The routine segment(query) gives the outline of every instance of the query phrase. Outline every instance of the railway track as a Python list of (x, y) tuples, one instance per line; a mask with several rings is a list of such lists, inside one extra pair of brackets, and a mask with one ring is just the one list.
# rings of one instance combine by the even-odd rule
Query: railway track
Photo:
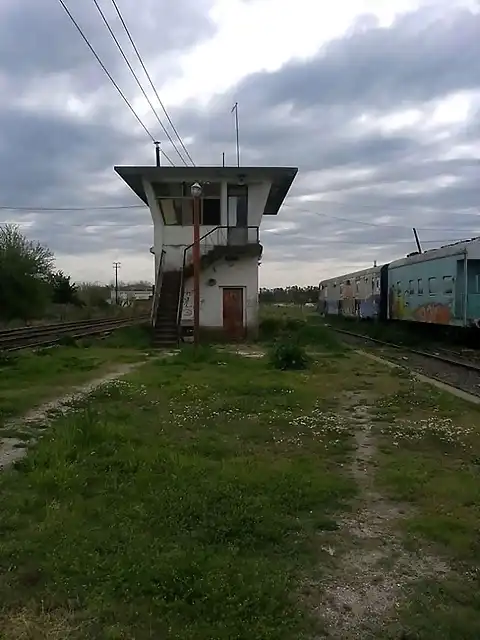
[(116, 329), (148, 321), (149, 315), (119, 318), (105, 318), (93, 320), (78, 321), (9, 329), (0, 331), (0, 351), (13, 351), (21, 349), (53, 345), (65, 337), (78, 338), (109, 332)]
[(408, 368), (438, 380), (463, 391), (480, 397), (480, 366), (470, 361), (462, 359), (461, 355), (452, 351), (447, 355), (423, 350), (419, 350), (348, 331), (331, 327), (335, 332), (351, 338), (373, 344), (389, 359), (394, 361), (401, 366)]

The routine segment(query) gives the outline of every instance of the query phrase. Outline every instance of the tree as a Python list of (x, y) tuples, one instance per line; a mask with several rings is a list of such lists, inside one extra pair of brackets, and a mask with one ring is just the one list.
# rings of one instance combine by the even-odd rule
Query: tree
[(54, 263), (54, 256), (50, 250), (39, 243), (32, 242), (25, 237), (16, 225), (8, 224), (0, 228), (0, 318), (6, 320), (18, 318), (27, 319), (40, 315), (44, 310), (49, 301), (50, 293), (50, 279)]
[(66, 275), (61, 271), (57, 271), (50, 276), (50, 283), (52, 291), (52, 302), (55, 304), (62, 304), (64, 305), (71, 304), (82, 307), (83, 303), (79, 298), (76, 285), (71, 282), (71, 277)]

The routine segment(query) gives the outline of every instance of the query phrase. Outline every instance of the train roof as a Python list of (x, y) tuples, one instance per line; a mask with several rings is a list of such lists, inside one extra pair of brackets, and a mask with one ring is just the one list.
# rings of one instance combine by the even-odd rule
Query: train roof
[(356, 280), (355, 279), (371, 275), (376, 275), (380, 273), (381, 265), (376, 267), (372, 267), (354, 272), (349, 273), (330, 278), (320, 281), (319, 285), (328, 284), (334, 283), (341, 280), (350, 279)]
[[(414, 253), (386, 264), (391, 268), (400, 267), (409, 264), (413, 264), (427, 260), (441, 258), (459, 254), (472, 253), (471, 258), (476, 259), (480, 259), (480, 235), (469, 239), (444, 245), (440, 247), (429, 249), (421, 253)], [(375, 267), (371, 267), (353, 272), (336, 276), (320, 281), (319, 285), (330, 284), (347, 279), (354, 279), (372, 274), (378, 274), (383, 264)]]
[(479, 254), (471, 257), (480, 258), (480, 237), (475, 237), (470, 239), (449, 244), (436, 248), (427, 250), (421, 253), (416, 253), (394, 261), (389, 264), (389, 268), (393, 268), (403, 266), (409, 264), (413, 264), (427, 260), (441, 258), (459, 254), (469, 253), (471, 249), (476, 249)]

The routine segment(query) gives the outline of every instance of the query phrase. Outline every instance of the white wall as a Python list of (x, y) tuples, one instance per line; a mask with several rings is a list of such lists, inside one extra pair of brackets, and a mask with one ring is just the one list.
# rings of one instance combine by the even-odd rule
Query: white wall
[[(155, 259), (155, 278), (158, 271), (159, 262), (162, 250), (165, 250), (165, 268), (170, 269), (179, 269), (183, 264), (183, 250), (193, 242), (193, 226), (164, 225), (159, 205), (155, 198), (154, 192), (151, 183), (144, 181), (144, 186), (154, 226), (153, 232), (154, 240), (153, 244)], [(249, 195), (248, 202), (248, 225), (255, 227), (260, 226), (265, 205), (269, 193), (271, 182), (248, 184)], [(221, 225), (226, 227), (228, 218), (227, 182), (223, 182), (221, 192)], [(203, 225), (200, 229), (200, 237), (216, 227)], [(249, 236), (250, 241), (254, 240), (252, 229)]]
[[(165, 259), (165, 264), (168, 269), (178, 269), (182, 267), (183, 263), (183, 257), (184, 249), (193, 243), (193, 226), (165, 225), (163, 235), (163, 248), (166, 252)], [(200, 238), (217, 227), (216, 226), (200, 226)]]
[(153, 231), (154, 241), (153, 245), (154, 249), (155, 265), (155, 270), (154, 275), (155, 281), (158, 271), (160, 258), (163, 247), (164, 237), (164, 229), (165, 227), (159, 205), (155, 197), (151, 183), (143, 179), (143, 183), (153, 223)]
[[(221, 260), (200, 273), (200, 325), (204, 327), (221, 329), (223, 325), (223, 287), (244, 287), (244, 326), (254, 330), (258, 323), (258, 257), (247, 257), (231, 263)], [(185, 283), (185, 293), (182, 314), (182, 324), (190, 325), (193, 321), (193, 278), (189, 278)], [(216, 284), (212, 286), (207, 285), (208, 279), (216, 279)]]
[(248, 186), (248, 226), (260, 226), (265, 206), (269, 193), (271, 185), (271, 182), (264, 182), (260, 183), (254, 184)]

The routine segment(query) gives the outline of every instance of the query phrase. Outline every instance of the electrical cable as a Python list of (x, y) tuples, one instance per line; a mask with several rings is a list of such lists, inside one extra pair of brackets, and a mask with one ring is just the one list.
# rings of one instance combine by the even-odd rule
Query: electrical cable
[(134, 41), (118, 6), (116, 0), (111, 0), (114, 7), (126, 33), (138, 58), (147, 78), (164, 113), (168, 121), (176, 135), (182, 147), (194, 167), (195, 164), (184, 143), (168, 113), (158, 93), (151, 77), (144, 63), (137, 47), (136, 46)]
[(149, 137), (151, 138), (152, 142), (156, 142), (154, 137), (140, 118), (120, 88), (111, 75), (108, 70), (83, 32), (81, 28), (67, 7), (63, 0), (58, 0), (61, 5), (87, 45), (95, 57), (97, 61), (120, 95), (125, 102), (132, 113)]
[[(175, 150), (184, 164), (188, 167), (187, 163), (169, 134), (162, 122), (150, 99), (144, 89), (135, 71), (129, 61), (123, 49), (111, 27), (104, 13), (97, 0), (93, 0), (94, 3), (104, 23), (128, 67), (141, 91), (148, 103), (157, 120), (164, 131)], [(172, 166), (175, 166), (173, 162), (165, 152), (160, 148), (161, 152), (167, 160)]]

